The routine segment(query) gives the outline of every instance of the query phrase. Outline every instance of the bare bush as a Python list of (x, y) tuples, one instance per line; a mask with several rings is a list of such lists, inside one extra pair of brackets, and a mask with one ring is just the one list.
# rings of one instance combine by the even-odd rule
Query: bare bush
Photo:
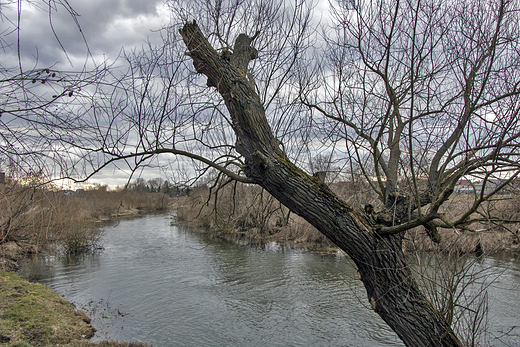
[(115, 218), (127, 215), (136, 215), (140, 213), (164, 210), (169, 206), (170, 198), (161, 193), (148, 193), (117, 191), (107, 191), (105, 186), (87, 190), (79, 190), (75, 192), (59, 190), (51, 184), (42, 184), (29, 181), (28, 183), (17, 180), (7, 180), (6, 184), (0, 185), (0, 198), (4, 207), (0, 211), (0, 244), (14, 243), (22, 245), (31, 245), (41, 249), (57, 242), (63, 246), (67, 252), (72, 253), (80, 252), (98, 244), (101, 237), (98, 220)]
[(177, 217), (202, 231), (222, 236), (229, 240), (239, 240), (257, 243), (273, 241), (283, 243), (287, 242), (316, 250), (320, 250), (332, 248), (332, 244), (324, 235), (302, 218), (292, 213), (264, 190), (257, 186), (242, 184), (234, 184), (223, 187), (212, 193), (209, 188), (198, 187), (190, 193), (189, 197), (181, 198), (178, 204)]

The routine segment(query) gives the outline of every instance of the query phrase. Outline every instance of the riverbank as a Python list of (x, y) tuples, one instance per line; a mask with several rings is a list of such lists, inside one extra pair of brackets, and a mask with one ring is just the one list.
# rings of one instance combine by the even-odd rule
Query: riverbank
[[(20, 269), (20, 261), (33, 256), (46, 248), (41, 245), (24, 242), (8, 242), (0, 245), (0, 345), (5, 346), (20, 347), (43, 346), (96, 347), (150, 347), (146, 344), (111, 341), (103, 341), (96, 344), (87, 340), (94, 335), (95, 330), (90, 323), (90, 319), (84, 311), (76, 310), (74, 306), (48, 287), (28, 281), (18, 276), (15, 272)], [(126, 218), (135, 217), (141, 213), (124, 213)]]
[(33, 346), (68, 346), (72, 347), (103, 346), (126, 346), (143, 347), (148, 345), (133, 343), (123, 343), (107, 341), (97, 344), (92, 343), (87, 340), (94, 335), (95, 329), (91, 326), (89, 317), (83, 311), (75, 310), (74, 306), (66, 301), (50, 289), (42, 285), (29, 282), (10, 272), (0, 271), (0, 343), (4, 346), (20, 347)]
[[(253, 187), (241, 188), (232, 192), (237, 201), (231, 200), (222, 193), (217, 200), (209, 194), (209, 190), (201, 188), (192, 192), (189, 196), (177, 198), (172, 204), (177, 213), (178, 220), (192, 230), (199, 232), (210, 238), (219, 238), (234, 242), (256, 244), (277, 243), (288, 247), (304, 249), (311, 252), (325, 254), (338, 254), (343, 253), (322, 234), (306, 221), (289, 211), (269, 195)], [(475, 225), (472, 230), (458, 230), (454, 228), (439, 228), (440, 243), (434, 243), (428, 236), (423, 227), (417, 227), (406, 232), (403, 242), (403, 250), (409, 254), (420, 252), (436, 252), (466, 254), (489, 255), (500, 253), (511, 253), (520, 255), (520, 234), (519, 225), (512, 224), (498, 225), (481, 223), (481, 225)], [(468, 202), (466, 196), (457, 196), (452, 199), (452, 210)]]
[(28, 245), (35, 245), (39, 250), (50, 244), (60, 243), (69, 253), (80, 252), (96, 243), (99, 234), (96, 230), (97, 222), (101, 220), (114, 219), (159, 211), (169, 209), (170, 197), (163, 193), (125, 190), (113, 191), (107, 190), (105, 186), (101, 186), (88, 189), (79, 189), (75, 191), (62, 190), (51, 184), (27, 184), (22, 181), (10, 180), (0, 186), (0, 199), (4, 208), (0, 208), (0, 245), (13, 242), (24, 248)]
[(101, 236), (100, 227), (104, 221), (115, 220), (168, 210), (171, 198), (165, 193), (121, 190), (117, 191), (109, 191), (103, 186), (85, 190), (69, 191), (59, 190), (51, 184), (31, 186), (14, 180), (11, 180), (0, 186), (0, 199), (6, 208), (0, 209), (0, 269), (8, 271), (14, 271), (18, 269), (17, 260), (36, 253), (44, 249), (57, 246), (66, 253), (73, 254), (89, 251), (99, 246), (99, 240)]
[[(263, 230), (255, 227), (248, 229), (220, 227), (203, 223), (198, 219), (187, 220), (183, 219), (179, 222), (191, 230), (205, 235), (209, 239), (221, 239), (232, 242), (256, 245), (271, 243), (276, 243), (290, 248), (299, 249), (318, 254), (332, 255), (345, 254), (341, 250), (306, 222), (296, 219), (287, 226)], [(406, 254), (433, 252), (466, 254), (470, 253), (492, 255), (503, 253), (510, 253), (520, 256), (520, 243), (515, 235), (508, 232), (488, 230), (480, 230), (476, 232), (459, 232), (455, 230), (445, 229), (440, 229), (441, 240), (439, 244), (433, 243), (422, 228), (416, 228), (407, 232), (403, 241), (403, 249)]]
[(167, 209), (170, 199), (166, 194), (131, 191), (108, 191), (102, 187), (89, 190), (61, 191), (52, 186), (27, 186), (15, 181), (10, 181), (0, 187), (0, 197), (6, 207), (0, 210), (0, 344), (4, 346), (73, 346), (147, 346), (142, 344), (107, 341), (97, 344), (91, 343), (87, 339), (93, 335), (94, 331), (86, 314), (80, 311), (75, 311), (74, 307), (48, 288), (24, 280), (14, 274), (20, 267), (20, 261), (33, 256), (44, 250), (56, 249), (67, 254), (77, 254), (83, 252), (89, 252), (99, 247), (103, 229), (100, 222), (130, 218)]
[(13, 272), (19, 269), (19, 261), (38, 253), (42, 249), (36, 245), (25, 243), (20, 245), (14, 242), (8, 242), (0, 246), (0, 317), (0, 342), (2, 346), (22, 347), (41, 346), (98, 347), (146, 347), (150, 345), (139, 343), (130, 343), (114, 341), (103, 341), (99, 343), (94, 343), (87, 340), (94, 335), (95, 330), (90, 323), (89, 317), (82, 310), (76, 310), (74, 306), (48, 287), (23, 279)]

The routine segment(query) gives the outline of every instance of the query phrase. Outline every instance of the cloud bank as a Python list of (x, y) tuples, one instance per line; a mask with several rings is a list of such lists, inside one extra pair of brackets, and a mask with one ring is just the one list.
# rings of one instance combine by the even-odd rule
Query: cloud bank
[(161, 0), (140, 1), (136, 0), (71, 0), (67, 2), (63, 0), (49, 3), (44, 1), (29, 3), (22, 0), (19, 26), (21, 30), (17, 31), (19, 11), (16, 2), (2, 5), (1, 12), (0, 35), (2, 35), (2, 67), (18, 66), (18, 41), (20, 45), (20, 57), (24, 70), (36, 66), (40, 68), (53, 66), (58, 69), (81, 69), (87, 60), (99, 64), (105, 60), (112, 61), (116, 59), (122, 48), (129, 49), (143, 45), (148, 39), (154, 42), (159, 36), (157, 31), (169, 23), (169, 12)]

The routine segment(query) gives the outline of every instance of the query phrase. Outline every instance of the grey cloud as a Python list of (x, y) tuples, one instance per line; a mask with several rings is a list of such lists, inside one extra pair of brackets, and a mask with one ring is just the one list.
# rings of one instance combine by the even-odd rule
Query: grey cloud
[[(123, 46), (130, 46), (141, 45), (153, 29), (158, 29), (166, 23), (154, 23), (149, 19), (157, 15), (157, 5), (163, 4), (162, 0), (145, 1), (133, 0), (69, 0), (70, 4), (78, 14), (77, 20), (79, 27), (66, 8), (58, 5), (52, 11), (49, 19), (48, 8), (42, 7), (38, 10), (23, 1), (21, 30), (20, 34), (23, 60), (34, 63), (36, 55), (40, 66), (49, 66), (59, 61), (64, 68), (68, 63), (60, 43), (73, 61), (81, 61), (87, 58), (87, 47), (81, 34), (83, 33), (92, 54), (97, 55), (105, 54), (113, 60)], [(3, 36), (4, 40), (12, 45), (2, 53), (2, 64), (7, 67), (8, 61), (17, 61), (16, 44), (17, 36), (15, 31), (8, 36)], [(3, 20), (0, 24), (0, 33), (14, 29), (13, 25)], [(9, 9), (3, 9), (4, 15), (16, 19), (16, 7)], [(135, 22), (136, 26), (124, 27), (125, 22)], [(51, 22), (54, 29), (54, 34), (51, 28)]]

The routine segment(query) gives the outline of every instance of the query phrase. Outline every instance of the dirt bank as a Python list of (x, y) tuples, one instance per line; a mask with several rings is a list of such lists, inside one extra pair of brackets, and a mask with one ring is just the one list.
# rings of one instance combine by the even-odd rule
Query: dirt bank
[(38, 250), (36, 246), (28, 244), (12, 242), (8, 242), (0, 245), (0, 270), (11, 272), (17, 271), (19, 268), (18, 262), (26, 257), (36, 253)]

